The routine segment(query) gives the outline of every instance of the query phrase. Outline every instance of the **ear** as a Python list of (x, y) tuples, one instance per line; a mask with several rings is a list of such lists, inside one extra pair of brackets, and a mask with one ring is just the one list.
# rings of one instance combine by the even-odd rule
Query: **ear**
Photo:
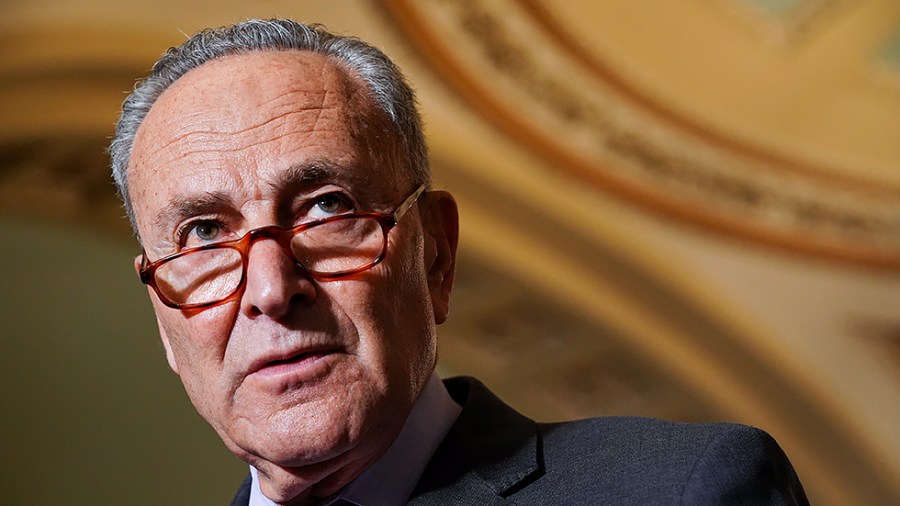
[(424, 202), (422, 219), (426, 249), (425, 254), (427, 277), (436, 324), (445, 322), (449, 311), (449, 301), (454, 279), (458, 241), (459, 220), (456, 202), (450, 193), (443, 191), (430, 191)]
[[(169, 339), (164, 328), (161, 323), (161, 322), (157, 314), (156, 318), (157, 324), (162, 342), (166, 352), (166, 357), (171, 369), (177, 374), (179, 374), (178, 368), (172, 350)], [(135, 271), (139, 273), (141, 265), (142, 257), (139, 255), (135, 257), (134, 263)], [(152, 300), (156, 296), (152, 289), (148, 286), (148, 293)], [(156, 311), (157, 305), (154, 303), (154, 310)]]

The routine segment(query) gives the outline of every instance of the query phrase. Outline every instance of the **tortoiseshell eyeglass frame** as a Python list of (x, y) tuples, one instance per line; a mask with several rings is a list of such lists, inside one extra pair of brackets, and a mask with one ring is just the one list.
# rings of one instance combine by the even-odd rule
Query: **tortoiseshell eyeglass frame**
[[(254, 242), (261, 239), (274, 239), (289, 256), (295, 260), (296, 264), (317, 281), (328, 281), (348, 277), (368, 270), (381, 262), (386, 255), (389, 232), (418, 200), (425, 190), (425, 184), (417, 186), (391, 214), (368, 212), (345, 214), (305, 223), (289, 228), (272, 225), (250, 230), (237, 240), (217, 243), (186, 249), (151, 262), (143, 250), (139, 274), (140, 280), (154, 290), (162, 303), (171, 308), (185, 310), (195, 310), (211, 308), (228, 302), (243, 289), (246, 282), (249, 251)], [(296, 258), (291, 248), (291, 240), (299, 233), (317, 226), (348, 219), (365, 219), (377, 221), (381, 227), (383, 234), (383, 242), (380, 254), (368, 263), (357, 268), (335, 272), (324, 272), (309, 270)], [(163, 265), (176, 259), (199, 252), (218, 248), (227, 248), (237, 250), (240, 254), (242, 261), (242, 269), (241, 278), (234, 289), (226, 295), (211, 301), (199, 303), (178, 303), (169, 299), (157, 285), (154, 273)]]

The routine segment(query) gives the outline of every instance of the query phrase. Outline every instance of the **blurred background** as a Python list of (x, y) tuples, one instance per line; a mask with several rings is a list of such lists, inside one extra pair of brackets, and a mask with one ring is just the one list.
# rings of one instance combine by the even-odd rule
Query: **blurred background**
[(440, 328), (440, 373), (477, 375), (516, 408), (542, 421), (624, 413), (680, 420), (732, 420), (764, 427), (786, 448), (815, 504), (900, 504), (900, 52), (900, 3), (895, 0), (605, 0), (332, 0), (223, 0), (207, 6), (184, 1), (4, 0), (0, 5), (0, 441), (0, 494), (7, 505), (118, 504), (226, 504), (246, 471), (194, 411), (165, 360), (145, 291), (133, 273), (133, 258), (139, 251), (113, 192), (104, 151), (125, 94), (163, 51), (199, 29), (255, 17), (287, 16), (360, 37), (382, 48), (401, 65), (419, 93), (437, 186), (451, 190), (460, 202), (462, 235), (458, 278), (450, 320)]

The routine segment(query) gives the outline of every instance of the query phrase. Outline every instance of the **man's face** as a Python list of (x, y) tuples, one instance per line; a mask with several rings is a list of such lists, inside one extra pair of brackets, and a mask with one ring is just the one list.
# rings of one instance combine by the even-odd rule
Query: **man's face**
[[(391, 443), (435, 364), (435, 320), (443, 321), (452, 278), (455, 217), (446, 218), (453, 201), (445, 194), (429, 194), (389, 234), (386, 260), (372, 269), (340, 281), (317, 282), (304, 273), (273, 240), (260, 240), (251, 247), (245, 289), (228, 303), (198, 312), (167, 308), (150, 292), (171, 367), (179, 374), (194, 405), (234, 453), (260, 468), (261, 474), (275, 478), (278, 468), (309, 468), (325, 475), (350, 462), (370, 462)], [(146, 254), (152, 260), (204, 241), (235, 239), (254, 228), (270, 225), (288, 226), (350, 211), (391, 212), (416, 185), (396, 169), (395, 137), (358, 80), (324, 57), (305, 52), (257, 52), (214, 60), (186, 74), (159, 97), (137, 134), (131, 159), (129, 188)], [(267, 490), (274, 495), (293, 493), (310, 484), (300, 475), (293, 492)], [(429, 211), (437, 200), (444, 213)]]

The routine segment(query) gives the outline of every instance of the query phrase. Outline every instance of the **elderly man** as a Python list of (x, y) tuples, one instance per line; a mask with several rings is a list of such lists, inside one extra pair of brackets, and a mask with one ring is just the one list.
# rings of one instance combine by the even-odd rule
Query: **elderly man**
[(412, 91), (387, 56), (363, 42), (286, 20), (252, 20), (227, 28), (205, 31), (168, 52), (126, 100), (110, 151), (116, 182), (144, 251), (134, 264), (150, 295), (170, 368), (180, 377), (193, 404), (233, 453), (250, 464), (250, 472), (232, 504), (537, 504), (648, 504), (797, 503), (806, 501), (791, 466), (774, 441), (763, 432), (743, 426), (675, 424), (647, 419), (609, 418), (562, 424), (538, 424), (511, 410), (471, 377), (441, 381), (435, 376), (436, 326), (447, 318), (457, 247), (457, 211), (451, 194), (431, 189), (426, 149)]

